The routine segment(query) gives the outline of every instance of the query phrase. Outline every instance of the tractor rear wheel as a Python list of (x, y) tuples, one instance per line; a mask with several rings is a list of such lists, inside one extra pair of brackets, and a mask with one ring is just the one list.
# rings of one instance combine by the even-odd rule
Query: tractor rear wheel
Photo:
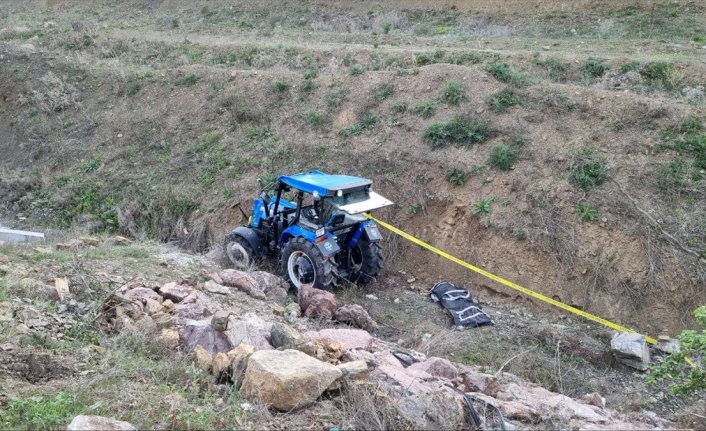
[(361, 239), (354, 248), (349, 250), (349, 262), (348, 267), (351, 268), (351, 274), (350, 281), (356, 282), (360, 284), (367, 284), (373, 281), (382, 269), (383, 263), (382, 247), (376, 242), (371, 242), (366, 239)]
[(315, 245), (303, 238), (297, 237), (289, 240), (282, 253), (280, 264), (285, 277), (289, 280), (291, 286), (297, 293), (303, 284), (310, 284), (317, 289), (327, 289), (331, 287), (333, 280), (332, 264), (330, 260), (325, 260), (321, 252)]
[(242, 270), (249, 270), (255, 262), (255, 258), (253, 250), (247, 240), (240, 235), (235, 233), (230, 233), (224, 240), (224, 252), (226, 256), (235, 269)]

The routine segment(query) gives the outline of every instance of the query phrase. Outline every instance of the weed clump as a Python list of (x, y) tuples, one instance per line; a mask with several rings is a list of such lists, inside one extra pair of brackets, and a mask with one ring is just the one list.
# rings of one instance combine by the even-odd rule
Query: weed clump
[(430, 118), (436, 115), (436, 108), (439, 102), (435, 99), (430, 99), (423, 102), (418, 105), (413, 106), (410, 110), (411, 113), (418, 115), (424, 118)]
[(451, 144), (469, 148), (474, 144), (484, 142), (490, 137), (492, 130), (488, 123), (482, 121), (474, 122), (457, 114), (448, 121), (436, 121), (427, 126), (424, 132), (424, 141), (433, 149), (443, 148)]
[(580, 219), (582, 223), (590, 222), (598, 220), (598, 210), (585, 201), (581, 201), (576, 208), (576, 213)]
[(601, 77), (604, 73), (611, 68), (605, 64), (605, 60), (592, 57), (590, 57), (581, 65), (581, 71), (584, 77), (590, 79)]
[(466, 99), (466, 95), (465, 90), (463, 86), (460, 82), (456, 81), (449, 81), (446, 85), (443, 95), (443, 101), (450, 105), (459, 105), (462, 101)]
[(291, 85), (286, 79), (279, 78), (272, 81), (270, 87), (274, 92), (279, 93), (283, 93), (289, 90)]
[(460, 186), (464, 185), (466, 180), (466, 173), (461, 169), (455, 167), (451, 167), (446, 170), (444, 177), (446, 181), (450, 183), (455, 185)]
[(368, 70), (362, 65), (357, 64), (352, 67), (351, 66), (350, 74), (354, 76), (363, 74)]
[(503, 113), (508, 111), (510, 107), (515, 106), (519, 104), (519, 99), (515, 91), (509, 88), (504, 89), (499, 91), (490, 96), (488, 103), (490, 107), (494, 112), (499, 113)]
[(607, 178), (607, 160), (602, 156), (597, 153), (595, 149), (588, 147), (581, 149), (574, 153), (573, 157), (568, 169), (569, 173), (568, 178), (569, 183), (577, 189), (587, 191), (595, 187), (603, 184)]
[(395, 89), (394, 91), (394, 86), (391, 84), (385, 84), (382, 86), (376, 91), (375, 96), (375, 100), (379, 102), (386, 100), (390, 98), (394, 95)]
[(531, 80), (527, 74), (517, 71), (511, 64), (504, 62), (497, 61), (488, 63), (485, 69), (489, 73), (496, 79), (501, 82), (518, 87), (523, 87), (531, 84)]
[(193, 74), (189, 74), (184, 77), (180, 80), (178, 82), (180, 85), (189, 86), (195, 85), (197, 83), (202, 79), (197, 75)]
[(505, 171), (510, 170), (516, 161), (518, 156), (518, 149), (509, 145), (502, 144), (494, 147), (491, 151), (488, 163), (497, 169)]

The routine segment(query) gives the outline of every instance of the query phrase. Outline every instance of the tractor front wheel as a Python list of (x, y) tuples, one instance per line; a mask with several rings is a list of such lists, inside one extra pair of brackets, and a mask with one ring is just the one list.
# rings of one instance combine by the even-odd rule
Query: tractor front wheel
[(330, 288), (333, 282), (332, 264), (329, 260), (325, 260), (322, 254), (315, 245), (303, 238), (297, 237), (289, 240), (282, 253), (281, 260), (281, 268), (285, 276), (294, 290), (298, 291), (303, 284), (310, 284), (317, 289), (326, 289)]
[(255, 258), (253, 250), (247, 240), (240, 235), (235, 233), (231, 233), (224, 239), (224, 252), (226, 256), (235, 269), (242, 270), (249, 270), (255, 262)]

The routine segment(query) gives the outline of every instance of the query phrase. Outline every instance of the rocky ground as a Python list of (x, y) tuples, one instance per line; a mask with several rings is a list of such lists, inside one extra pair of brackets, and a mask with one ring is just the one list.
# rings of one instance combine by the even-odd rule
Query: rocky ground
[[(241, 272), (221, 267), (216, 252), (208, 256), (193, 256), (156, 244), (135, 244), (121, 237), (101, 238), (85, 237), (47, 247), (0, 246), (0, 333), (1, 427), (6, 428), (84, 428), (129, 429), (131, 423), (139, 429), (228, 427), (255, 428), (457, 429), (472, 426), (465, 393), (487, 427), (525, 429), (540, 427), (582, 429), (663, 429), (676, 425), (661, 414), (616, 404), (608, 393), (587, 392), (571, 397), (551, 391), (508, 371), (512, 362), (522, 362), (527, 349), (506, 352), (499, 368), (487, 360), (468, 361), (468, 356), (493, 348), (476, 344), (471, 350), (455, 348), (444, 337), (453, 334), (458, 340), (488, 328), (448, 331), (448, 318), (429, 299), (406, 286), (395, 290), (379, 285), (377, 291), (337, 291), (338, 295), (313, 289), (303, 289), (298, 298), (288, 295), (285, 281), (265, 271)], [(446, 327), (442, 332), (414, 334), (423, 323), (410, 324), (388, 313), (391, 307), (402, 312), (412, 306), (435, 315)], [(571, 348), (587, 359), (597, 361), (608, 349), (604, 338), (579, 338)], [(617, 373), (633, 391), (638, 387), (627, 368), (615, 365), (604, 374)], [(487, 307), (504, 333), (516, 331), (502, 319), (505, 310)], [(573, 323), (545, 323), (556, 332), (566, 331)], [(99, 416), (128, 421), (123, 423), (103, 422)], [(511, 320), (527, 322), (527, 311)], [(387, 312), (380, 312), (380, 303), (386, 303)]]

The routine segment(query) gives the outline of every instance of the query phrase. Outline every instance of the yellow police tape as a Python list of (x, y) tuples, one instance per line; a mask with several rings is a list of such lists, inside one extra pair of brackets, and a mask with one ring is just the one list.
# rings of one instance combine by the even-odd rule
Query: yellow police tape
[[(571, 306), (519, 285), (475, 266), (453, 256), (391, 225), (381, 221), (370, 214), (365, 214), (369, 219), (374, 220), (377, 224), (406, 239), (443, 257), (499, 283), (537, 299), (595, 322), (620, 332), (636, 333), (638, 332), (620, 325), (595, 315)], [(657, 344), (657, 339), (643, 335), (646, 341), (651, 344)]]

